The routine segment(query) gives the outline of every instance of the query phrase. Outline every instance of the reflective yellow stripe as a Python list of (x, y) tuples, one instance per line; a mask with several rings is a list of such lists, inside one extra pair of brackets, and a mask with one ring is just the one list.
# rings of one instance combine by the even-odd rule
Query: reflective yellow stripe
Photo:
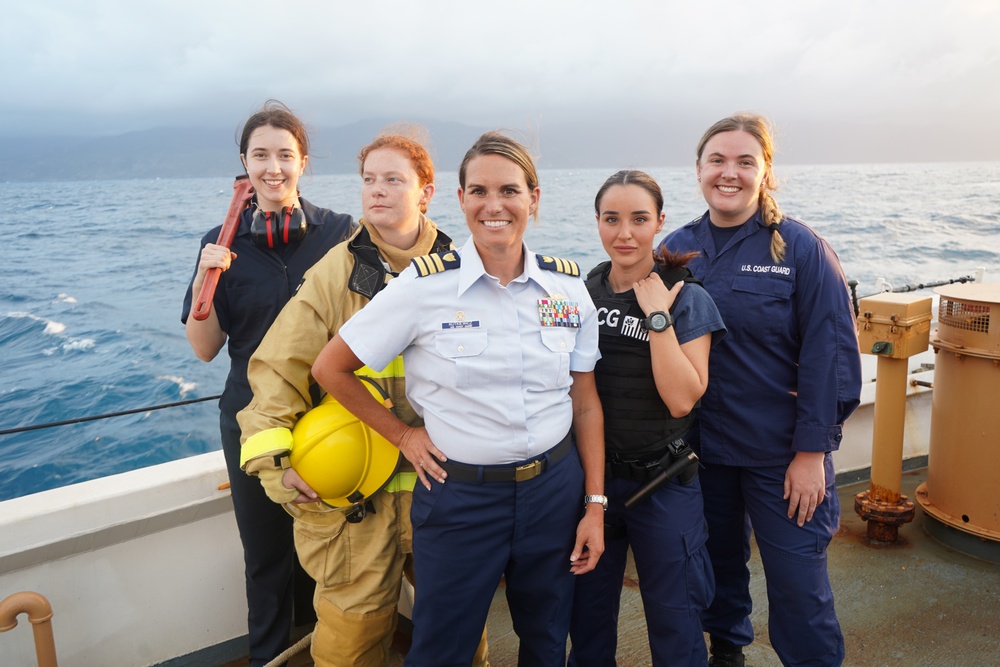
[(401, 472), (393, 477), (383, 489), (389, 492), (408, 491), (413, 491), (418, 478), (416, 472)]
[(247, 462), (259, 456), (290, 451), (293, 443), (292, 433), (288, 428), (276, 427), (259, 432), (248, 438), (241, 448), (240, 457), (240, 467), (245, 467)]
[(355, 372), (358, 375), (364, 375), (375, 379), (390, 378), (401, 378), (405, 377), (404, 364), (401, 354), (391, 361), (385, 368), (380, 371), (376, 371), (367, 366), (365, 366)]

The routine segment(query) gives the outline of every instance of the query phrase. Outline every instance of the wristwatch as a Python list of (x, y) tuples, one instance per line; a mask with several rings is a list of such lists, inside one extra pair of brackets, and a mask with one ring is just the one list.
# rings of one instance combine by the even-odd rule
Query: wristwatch
[(654, 311), (644, 320), (644, 324), (647, 329), (654, 332), (662, 332), (673, 325), (673, 321), (672, 317), (668, 312), (658, 311)]
[(606, 511), (608, 507), (608, 498), (604, 495), (598, 495), (585, 495), (584, 500), (584, 506), (585, 506), (591, 503), (597, 503), (601, 504), (604, 510)]

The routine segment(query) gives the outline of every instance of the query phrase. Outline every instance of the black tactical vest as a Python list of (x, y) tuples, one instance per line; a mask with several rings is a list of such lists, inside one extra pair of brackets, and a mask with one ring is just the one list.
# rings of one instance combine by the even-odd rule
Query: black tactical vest
[[(674, 418), (660, 397), (652, 374), (648, 332), (643, 325), (644, 315), (632, 291), (614, 295), (606, 282), (611, 264), (607, 261), (597, 266), (587, 275), (586, 286), (598, 310), (600, 359), (595, 368), (596, 385), (604, 411), (605, 443), (607, 455), (625, 459), (641, 457), (662, 451), (668, 443), (684, 435), (694, 422), (695, 410), (681, 418)], [(657, 265), (656, 269), (668, 289), (679, 280), (698, 282), (686, 268), (665, 269)]]

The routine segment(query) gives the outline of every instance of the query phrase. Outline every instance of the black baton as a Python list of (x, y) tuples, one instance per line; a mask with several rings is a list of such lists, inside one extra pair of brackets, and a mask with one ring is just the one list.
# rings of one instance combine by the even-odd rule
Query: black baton
[(661, 468), (659, 472), (651, 479), (625, 500), (624, 504), (626, 509), (630, 509), (650, 495), (660, 487), (676, 477), (691, 465), (697, 465), (699, 458), (693, 451), (689, 451), (686, 455), (680, 458), (671, 464), (665, 469)]

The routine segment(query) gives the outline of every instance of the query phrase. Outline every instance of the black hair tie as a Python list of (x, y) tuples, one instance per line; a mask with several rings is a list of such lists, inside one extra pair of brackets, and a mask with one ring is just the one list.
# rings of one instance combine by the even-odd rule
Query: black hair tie
[(773, 222), (768, 225), (768, 229), (773, 233), (778, 231), (779, 224), (777, 222)]

